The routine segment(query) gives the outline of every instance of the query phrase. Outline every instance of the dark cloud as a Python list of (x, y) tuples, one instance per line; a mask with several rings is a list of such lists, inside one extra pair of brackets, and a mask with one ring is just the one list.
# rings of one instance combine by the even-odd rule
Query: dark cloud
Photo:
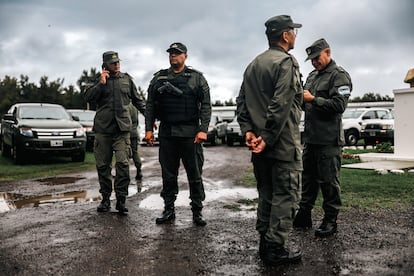
[(336, 1), (330, 0), (304, 1), (296, 0), (283, 2), (271, 0), (259, 1), (237, 0), (218, 0), (204, 1), (178, 0), (173, 2), (161, 1), (142, 1), (130, 0), (117, 3), (105, 0), (97, 1), (56, 1), (2, 0), (0, 4), (0, 59), (3, 63), (2, 74), (16, 76), (27, 74), (33, 82), (45, 74), (51, 79), (64, 78), (66, 85), (75, 83), (83, 71), (100, 65), (102, 52), (111, 49), (119, 51), (122, 59), (122, 68), (132, 74), (139, 85), (146, 89), (153, 73), (161, 68), (168, 67), (168, 57), (165, 50), (171, 42), (180, 41), (189, 47), (188, 63), (203, 72), (208, 79), (214, 98), (227, 99), (237, 94), (245, 66), (259, 53), (268, 48), (264, 32), (264, 23), (269, 17), (279, 14), (290, 14), (295, 21), (303, 24), (298, 35), (295, 48), (292, 52), (299, 60), (304, 77), (312, 70), (311, 63), (305, 63), (305, 48), (318, 38), (325, 37), (331, 45), (335, 60), (350, 72), (355, 86), (354, 95), (361, 95), (367, 92), (390, 94), (393, 88), (401, 88), (403, 79), (408, 69), (413, 66), (412, 47), (414, 43), (412, 34), (414, 2), (410, 0), (384, 0)]

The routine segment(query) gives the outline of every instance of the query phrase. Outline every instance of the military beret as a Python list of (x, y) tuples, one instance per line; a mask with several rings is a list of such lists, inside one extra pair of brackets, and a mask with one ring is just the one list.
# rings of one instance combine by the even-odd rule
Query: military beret
[(120, 61), (119, 57), (117, 52), (112, 51), (108, 51), (103, 53), (103, 62), (106, 63), (113, 63), (119, 61)]
[(327, 43), (325, 39), (321, 38), (313, 43), (312, 45), (307, 48), (306, 49), (306, 53), (308, 56), (305, 60), (305, 61), (313, 59), (319, 56), (320, 52), (325, 49), (328, 48), (330, 48), (329, 44)]
[(166, 51), (169, 52), (174, 51), (178, 51), (182, 53), (187, 53), (187, 47), (183, 44), (179, 42), (174, 42), (176, 43), (172, 43)]
[(268, 34), (274, 32), (278, 32), (291, 28), (298, 28), (302, 27), (302, 24), (296, 23), (294, 23), (289, 15), (280, 15), (269, 18), (265, 23), (266, 30), (266, 34)]

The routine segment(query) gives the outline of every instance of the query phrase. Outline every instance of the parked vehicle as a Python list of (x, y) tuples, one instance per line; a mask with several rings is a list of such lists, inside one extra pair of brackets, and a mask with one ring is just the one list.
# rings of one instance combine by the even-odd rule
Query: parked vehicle
[(227, 122), (223, 121), (220, 115), (216, 114), (212, 114), (209, 125), (207, 135), (207, 140), (206, 142), (211, 144), (212, 145), (216, 145), (217, 138), (218, 139), (220, 139), (222, 143), (225, 143), (226, 139), (226, 132)]
[(95, 134), (93, 130), (94, 118), (96, 113), (97, 112), (92, 110), (74, 109), (67, 109), (67, 110), (71, 115), (73, 119), (80, 122), (80, 123), (84, 128), (84, 130), (86, 134), (87, 139), (86, 146), (86, 150), (91, 151), (93, 151), (93, 149)]
[(364, 121), (361, 127), (361, 137), (364, 139), (365, 145), (372, 145), (374, 146), (379, 143), (384, 142), (391, 142), (391, 144), (394, 144), (394, 116), (392, 111), (379, 119), (372, 119)]
[(239, 145), (244, 145), (244, 138), (242, 135), (242, 133), (239, 125), (237, 121), (237, 115), (231, 122), (227, 124), (226, 135), (226, 142), (228, 146), (233, 146), (235, 142), (237, 142), (241, 144)]
[(342, 119), (346, 145), (352, 146), (356, 145), (358, 141), (361, 137), (361, 126), (364, 121), (370, 119), (378, 119), (385, 116), (390, 113), (390, 110), (383, 108), (347, 108), (343, 114)]
[(70, 156), (74, 162), (83, 162), (85, 158), (86, 135), (84, 129), (80, 123), (72, 119), (63, 106), (55, 104), (37, 103), (20, 103), (12, 105), (2, 119), (1, 126), (1, 141), (2, 155), (12, 157), (16, 164), (25, 164), (33, 155), (57, 156), (55, 155)]

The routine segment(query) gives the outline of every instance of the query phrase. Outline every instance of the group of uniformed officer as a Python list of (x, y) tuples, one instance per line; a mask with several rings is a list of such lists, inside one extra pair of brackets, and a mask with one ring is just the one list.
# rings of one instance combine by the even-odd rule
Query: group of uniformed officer
[[(246, 68), (237, 103), (238, 120), (247, 145), (252, 151), (252, 159), (259, 195), (256, 228), (260, 235), (259, 254), (264, 263), (275, 265), (296, 261), (301, 258), (301, 252), (288, 250), (285, 246), (288, 235), (293, 226), (297, 228), (312, 228), (311, 214), (318, 192), (322, 189), (324, 217), (321, 224), (315, 231), (316, 236), (325, 237), (333, 234), (337, 228), (336, 222), (340, 204), (339, 171), (341, 163), (341, 147), (344, 143), (341, 116), (345, 109), (352, 89), (351, 79), (348, 73), (331, 59), (330, 47), (325, 39), (319, 39), (306, 49), (307, 57), (315, 68), (308, 77), (303, 88), (298, 62), (288, 51), (294, 48), (297, 31), (302, 25), (294, 22), (289, 15), (281, 15), (270, 18), (265, 24), (269, 49), (256, 57)], [(85, 101), (95, 103), (97, 108), (94, 125), (96, 136), (94, 150), (102, 200), (97, 209), (98, 213), (110, 211), (110, 196), (112, 192), (111, 164), (114, 153), (116, 171), (114, 186), (117, 201), (116, 208), (122, 214), (126, 213), (125, 199), (128, 192), (131, 118), (128, 106), (132, 103), (145, 117), (145, 139), (150, 146), (154, 143), (153, 127), (156, 120), (160, 120), (159, 133), (159, 160), (162, 170), (162, 187), (161, 196), (164, 201), (164, 211), (156, 220), (156, 224), (171, 223), (175, 218), (175, 202), (178, 192), (178, 172), (181, 161), (187, 173), (194, 224), (201, 226), (207, 225), (201, 214), (205, 197), (202, 179), (203, 151), (201, 144), (207, 139), (207, 131), (211, 115), (211, 107), (209, 87), (206, 80), (201, 73), (185, 64), (187, 57), (187, 46), (177, 41), (168, 47), (170, 67), (156, 72), (150, 83), (146, 102), (139, 94), (130, 76), (121, 72), (118, 54), (112, 51), (103, 53), (103, 69), (98, 83), (84, 93)], [(305, 112), (304, 148), (303, 153), (300, 140), (299, 125), (302, 108)]]

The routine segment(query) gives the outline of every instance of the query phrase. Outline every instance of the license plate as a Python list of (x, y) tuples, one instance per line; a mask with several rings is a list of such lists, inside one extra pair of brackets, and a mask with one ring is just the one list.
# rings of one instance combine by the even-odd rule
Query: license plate
[(50, 143), (51, 147), (62, 147), (63, 145), (63, 140), (51, 140)]
[(375, 136), (376, 133), (374, 132), (370, 132), (369, 135), (371, 136)]

